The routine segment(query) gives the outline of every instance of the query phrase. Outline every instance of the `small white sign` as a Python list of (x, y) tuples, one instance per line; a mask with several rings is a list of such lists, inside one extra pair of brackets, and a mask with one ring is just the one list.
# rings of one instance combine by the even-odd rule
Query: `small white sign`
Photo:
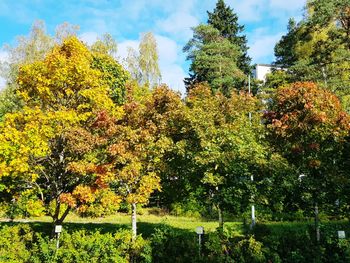
[(197, 229), (195, 230), (198, 235), (200, 235), (204, 234), (204, 227), (200, 226), (195, 228)]
[(55, 228), (55, 233), (61, 233), (62, 231), (62, 225), (56, 225)]
[(345, 231), (338, 231), (338, 238), (341, 239), (345, 239), (346, 238)]

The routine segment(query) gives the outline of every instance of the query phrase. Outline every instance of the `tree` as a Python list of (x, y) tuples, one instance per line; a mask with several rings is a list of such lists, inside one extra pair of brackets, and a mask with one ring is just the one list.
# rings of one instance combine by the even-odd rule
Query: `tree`
[(46, 31), (45, 21), (40, 20), (36, 20), (33, 24), (30, 32), (28, 36), (21, 36), (17, 37), (17, 42), (15, 46), (5, 45), (4, 48), (9, 55), (8, 59), (0, 65), (0, 71), (1, 75), (6, 81), (5, 91), (3, 91), (1, 96), (3, 104), (2, 104), (0, 112), (0, 120), (5, 113), (17, 111), (22, 108), (22, 102), (20, 97), (16, 95), (17, 80), (19, 68), (22, 64), (34, 63), (35, 61), (44, 59), (46, 55), (50, 52), (54, 45), (56, 43), (62, 44), (63, 40), (69, 36), (75, 36), (79, 27), (70, 24), (66, 22), (58, 26), (54, 37), (50, 36)]
[(324, 197), (328, 189), (332, 189), (332, 184), (337, 181), (337, 168), (341, 167), (341, 156), (339, 155), (343, 150), (345, 143), (345, 139), (349, 132), (349, 116), (343, 111), (340, 103), (337, 97), (328, 91), (318, 88), (314, 83), (297, 83), (277, 89), (276, 94), (273, 98), (269, 109), (265, 115), (266, 124), (271, 136), (270, 138), (275, 146), (289, 162), (297, 166), (298, 171), (296, 180), (301, 180), (304, 186), (303, 190), (311, 196), (315, 210), (315, 219), (317, 235), (319, 241), (318, 206), (325, 201)]
[(285, 68), (287, 68), (293, 65), (297, 60), (298, 59), (296, 54), (295, 53), (295, 47), (297, 43), (300, 33), (298, 32), (298, 28), (295, 21), (294, 19), (289, 19), (287, 29), (287, 34), (283, 36), (275, 46), (274, 49), (275, 57), (276, 59), (274, 63), (279, 66)]
[(116, 105), (120, 105), (125, 102), (126, 96), (126, 90), (125, 83), (129, 80), (130, 76), (126, 70), (112, 57), (108, 55), (109, 51), (107, 51), (109, 48), (105, 49), (98, 49), (93, 52), (93, 58), (92, 67), (98, 70), (102, 73), (101, 80), (102, 78), (106, 85), (110, 87), (111, 91), (111, 97), (113, 101)]
[(348, 59), (350, 50), (349, 45), (350, 40), (349, 35), (349, 13), (350, 3), (347, 1), (340, 1), (336, 0), (328, 1), (320, 0), (322, 1), (308, 1), (305, 18), (297, 24), (292, 20), (289, 22), (287, 34), (281, 38), (275, 47), (276, 64), (285, 68), (288, 73), (286, 80), (290, 83), (298, 81), (311, 81), (337, 94), (340, 98), (344, 106), (348, 109), (350, 104), (350, 97), (348, 89), (350, 64)]
[(100, 113), (95, 124), (101, 137), (101, 140), (105, 141), (102, 161), (98, 165), (105, 175), (105, 182), (132, 207), (132, 226), (133, 238), (136, 238), (137, 230), (136, 219), (137, 213), (137, 204), (147, 204), (150, 196), (155, 191), (160, 189), (160, 173), (162, 165), (161, 159), (171, 142), (162, 131), (161, 119), (163, 119), (161, 113), (157, 107), (162, 107), (158, 102), (165, 94), (169, 92), (167, 88), (159, 87), (153, 91), (151, 96), (143, 103), (137, 102), (130, 96), (128, 102), (123, 105), (125, 114), (119, 120), (109, 116), (104, 112)]
[(159, 60), (156, 40), (154, 36), (150, 31), (142, 35), (141, 40), (139, 47), (139, 64), (141, 72), (142, 78), (142, 82), (146, 84), (151, 85), (159, 84), (161, 76), (158, 63)]
[(101, 39), (99, 39), (91, 46), (91, 50), (95, 52), (100, 53), (114, 57), (116, 54), (118, 49), (117, 48), (117, 43), (110, 34), (106, 33), (108, 34), (104, 34)]
[[(265, 153), (266, 149), (259, 135), (262, 131), (259, 114), (256, 113), (258, 108), (258, 101), (250, 95), (242, 93), (238, 95), (233, 92), (228, 99), (220, 93), (213, 95), (208, 86), (199, 85), (191, 90), (186, 101), (187, 107), (186, 111), (187, 129), (188, 133), (187, 140), (182, 143), (183, 150), (181, 152), (194, 164), (191, 166), (193, 175), (200, 182), (197, 186), (205, 189), (201, 199), (205, 199), (216, 206), (219, 217), (219, 226), (223, 225), (222, 209), (241, 214), (251, 202), (251, 195), (256, 191), (250, 180), (251, 175), (257, 172), (260, 166), (266, 159)], [(253, 118), (249, 121), (249, 112), (253, 113)]]
[(240, 35), (244, 30), (244, 26), (238, 24), (238, 16), (234, 13), (232, 8), (231, 8), (225, 4), (224, 0), (218, 0), (215, 9), (211, 12), (207, 11), (208, 17), (208, 25), (210, 25), (219, 31), (222, 36), (230, 41), (234, 45), (238, 46), (239, 56), (238, 54), (237, 64), (238, 68), (246, 74), (246, 75), (251, 74), (251, 58), (247, 54), (248, 47), (247, 46), (247, 40), (245, 35)]
[(133, 48), (129, 47), (128, 50), (128, 56), (126, 60), (127, 66), (133, 78), (137, 81), (139, 85), (145, 85), (151, 87), (153, 87), (160, 83), (161, 75), (159, 67), (159, 60), (156, 40), (154, 36), (150, 31), (146, 33), (142, 34), (141, 40), (139, 46), (139, 52), (137, 53)]
[[(1, 132), (0, 171), (0, 180), (6, 183), (7, 190), (17, 192), (27, 189), (35, 189), (46, 206), (55, 206), (51, 214), (54, 224), (61, 224), (71, 209), (85, 205), (93, 200), (96, 189), (99, 184), (100, 173), (93, 166), (97, 158), (91, 151), (102, 143), (96, 140), (96, 136), (91, 136), (82, 142), (86, 129), (93, 126), (96, 113), (104, 110), (116, 117), (121, 116), (121, 109), (114, 104), (110, 95), (112, 91), (108, 81), (104, 79), (104, 72), (94, 65), (94, 56), (75, 36), (65, 40), (62, 45), (54, 47), (52, 51), (43, 59), (19, 67), (17, 92), (25, 103), (22, 111), (6, 115), (0, 127)], [(123, 78), (114, 80), (124, 82)]]
[(197, 83), (206, 81), (212, 89), (213, 93), (219, 91), (228, 96), (230, 95), (232, 90), (238, 86), (244, 79), (244, 73), (237, 67), (238, 53), (238, 47), (232, 44), (226, 39), (221, 36), (218, 30), (208, 25), (200, 25), (193, 29), (193, 37), (185, 46), (183, 50), (187, 53), (187, 60), (191, 60), (190, 70), (193, 74), (187, 79), (185, 81), (188, 91)]
[(6, 113), (16, 112), (22, 108), (22, 103), (19, 97), (15, 94), (14, 87), (12, 86), (6, 86), (5, 88), (0, 91), (0, 122), (2, 121)]

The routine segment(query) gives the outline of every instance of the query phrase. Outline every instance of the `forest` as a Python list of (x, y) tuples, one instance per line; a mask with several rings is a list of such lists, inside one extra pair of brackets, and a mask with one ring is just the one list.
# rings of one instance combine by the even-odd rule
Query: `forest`
[[(349, 0), (307, 0), (302, 21), (289, 20), (286, 33), (274, 46), (275, 60), (265, 81), (255, 80), (244, 27), (238, 23), (238, 15), (222, 0), (218, 0), (214, 9), (207, 12), (207, 22), (193, 28), (193, 36), (182, 49), (189, 63), (189, 76), (185, 79), (186, 95), (176, 92), (162, 82), (156, 40), (152, 32), (143, 32), (138, 51), (129, 47), (127, 59), (119, 58), (117, 43), (110, 34), (105, 34), (90, 46), (79, 39), (77, 26), (66, 23), (58, 26), (55, 35), (47, 34), (44, 21), (35, 21), (28, 35), (18, 37), (16, 44), (5, 46), (10, 58), (0, 65), (1, 74), (6, 80), (6, 85), (0, 92), (0, 262), (333, 262), (350, 262), (350, 4)], [(204, 234), (196, 235), (195, 228), (204, 225)], [(57, 227), (63, 226), (62, 234)]]

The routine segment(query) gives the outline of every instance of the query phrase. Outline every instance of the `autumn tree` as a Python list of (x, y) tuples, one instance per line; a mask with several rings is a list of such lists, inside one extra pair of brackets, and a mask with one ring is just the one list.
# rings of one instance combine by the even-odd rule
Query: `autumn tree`
[(336, 183), (340, 177), (341, 172), (337, 169), (341, 166), (342, 159), (340, 154), (345, 144), (345, 139), (349, 131), (349, 117), (343, 110), (338, 98), (333, 94), (323, 89), (318, 88), (316, 84), (306, 82), (302, 83), (297, 83), (281, 87), (277, 91), (271, 102), (270, 109), (266, 112), (265, 117), (267, 127), (270, 132), (273, 144), (283, 155), (290, 162), (298, 168), (295, 180), (300, 180), (304, 187), (303, 191), (310, 195), (315, 209), (315, 219), (317, 234), (317, 240), (319, 240), (318, 210), (320, 205), (325, 202), (324, 197), (328, 190), (333, 188), (332, 184)]
[(185, 80), (186, 87), (188, 92), (196, 83), (207, 82), (212, 89), (213, 93), (219, 91), (228, 97), (233, 89), (237, 89), (244, 79), (244, 73), (237, 67), (239, 50), (238, 46), (233, 44), (227, 39), (221, 36), (219, 31), (211, 26), (207, 25), (200, 25), (193, 29), (193, 37), (184, 47), (183, 51), (187, 53), (187, 60), (191, 61), (190, 70), (190, 77)]
[(15, 45), (11, 46), (12, 45), (5, 44), (3, 48), (8, 54), (8, 58), (0, 64), (0, 76), (6, 80), (6, 85), (4, 89), (1, 93), (1, 99), (3, 103), (0, 107), (0, 118), (8, 112), (13, 112), (19, 110), (23, 105), (20, 97), (16, 93), (18, 72), (21, 65), (35, 62), (35, 61), (44, 59), (46, 55), (50, 52), (55, 44), (61, 44), (66, 37), (76, 35), (79, 27), (75, 25), (72, 25), (66, 22), (57, 26), (54, 37), (47, 33), (45, 22), (41, 20), (35, 20), (29, 34), (17, 37)]
[(150, 195), (155, 191), (160, 189), (160, 172), (163, 166), (161, 161), (164, 154), (170, 146), (172, 142), (163, 132), (164, 127), (163, 123), (165, 119), (162, 115), (161, 109), (162, 105), (161, 99), (165, 94), (170, 92), (166, 87), (159, 87), (153, 91), (151, 95), (142, 103), (138, 101), (130, 94), (127, 102), (123, 105), (124, 113), (125, 113), (121, 119), (117, 119), (103, 112), (100, 113), (95, 123), (97, 129), (101, 139), (105, 141), (104, 147), (102, 153), (103, 158), (98, 167), (105, 172), (104, 182), (127, 202), (132, 207), (132, 226), (133, 236), (135, 239), (137, 232), (136, 217), (137, 204), (144, 204), (148, 203)]
[(283, 67), (287, 73), (281, 82), (311, 81), (317, 83), (318, 85), (331, 91), (338, 95), (347, 111), (349, 107), (350, 96), (348, 91), (349, 81), (349, 44), (350, 40), (349, 35), (349, 11), (350, 5), (349, 1), (340, 1), (336, 0), (328, 1), (321, 0), (319, 1), (308, 1), (306, 5), (306, 12), (303, 20), (297, 23), (293, 20), (289, 20), (288, 31), (275, 46), (276, 65)]
[[(62, 45), (55, 46), (52, 50), (44, 59), (25, 64), (19, 67), (16, 91), (21, 97), (24, 102), (23, 110), (15, 113), (5, 115), (4, 120), (1, 124), (0, 175), (1, 181), (6, 183), (6, 187), (10, 191), (19, 192), (25, 189), (32, 189), (36, 191), (46, 206), (53, 206), (54, 210), (50, 213), (54, 224), (61, 224), (72, 208), (77, 208), (92, 201), (100, 173), (92, 166), (97, 157), (90, 151), (101, 143), (92, 136), (88, 141), (87, 145), (76, 139), (84, 136), (84, 130), (93, 124), (97, 112), (107, 111), (116, 118), (121, 117), (121, 109), (113, 102), (111, 95), (113, 91), (109, 81), (104, 78), (106, 73), (103, 66), (96, 66), (96, 59), (104, 59), (96, 57), (74, 36), (65, 40)], [(121, 87), (124, 80), (123, 76), (121, 79), (115, 78), (115, 82), (121, 82), (113, 87)], [(113, 65), (111, 61), (106, 60), (109, 65)], [(72, 136), (76, 133), (80, 136)]]
[(127, 67), (133, 78), (140, 85), (145, 85), (151, 87), (153, 87), (160, 83), (161, 77), (159, 66), (159, 58), (156, 40), (154, 36), (150, 31), (146, 33), (142, 34), (141, 39), (139, 44), (139, 48), (138, 52), (129, 46), (128, 51), (128, 55), (126, 61)]

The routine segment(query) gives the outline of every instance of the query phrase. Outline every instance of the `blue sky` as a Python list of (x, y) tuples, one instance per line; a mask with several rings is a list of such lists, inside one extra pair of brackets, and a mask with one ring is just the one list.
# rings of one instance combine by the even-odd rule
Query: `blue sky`
[[(151, 31), (155, 34), (158, 45), (162, 75), (162, 80), (175, 90), (184, 92), (183, 79), (187, 74), (188, 68), (182, 48), (192, 35), (191, 27), (207, 21), (207, 10), (213, 11), (217, 0), (83, 0), (0, 0), (0, 46), (6, 43), (14, 46), (17, 35), (27, 35), (34, 20), (39, 19), (44, 20), (49, 33), (53, 33), (57, 25), (67, 22), (80, 26), (79, 37), (88, 44), (94, 42), (97, 37), (109, 32), (116, 40), (118, 44), (118, 54), (120, 58), (126, 57), (126, 46), (137, 48), (140, 35), (143, 32)], [(302, 18), (303, 10), (306, 0), (226, 0), (225, 2), (232, 7), (239, 17), (239, 23), (245, 26), (245, 33), (248, 39), (249, 53), (255, 63), (269, 63), (273, 61), (273, 49), (275, 44), (286, 31), (287, 22), (291, 16), (298, 20)], [(0, 60), (6, 59), (6, 53), (0, 50)]]

